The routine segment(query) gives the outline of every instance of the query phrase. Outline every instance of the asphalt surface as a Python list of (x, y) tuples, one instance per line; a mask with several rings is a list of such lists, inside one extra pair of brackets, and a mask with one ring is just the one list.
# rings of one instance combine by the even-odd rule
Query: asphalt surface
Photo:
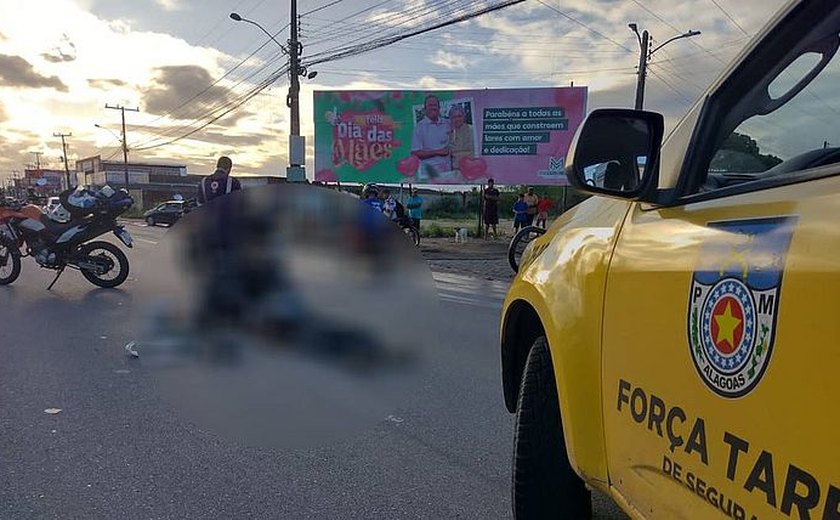
[[(504, 408), (501, 390), (497, 339), (500, 308), (506, 284), (452, 274), (435, 274), (445, 321), (440, 325), (441, 356), (427, 384), (373, 428), (324, 449), (284, 450), (242, 446), (190, 423), (152, 389), (152, 377), (138, 360), (128, 356), (123, 346), (134, 338), (131, 314), (144, 277), (155, 273), (147, 260), (166, 230), (129, 225), (137, 246), (128, 253), (133, 273), (124, 287), (114, 290), (96, 289), (75, 272), (67, 271), (51, 292), (45, 290), (53, 276), (25, 258), (21, 279), (0, 291), (0, 518), (138, 518), (510, 518), (510, 471), (513, 419)], [(596, 518), (625, 518), (607, 498), (595, 498)]]

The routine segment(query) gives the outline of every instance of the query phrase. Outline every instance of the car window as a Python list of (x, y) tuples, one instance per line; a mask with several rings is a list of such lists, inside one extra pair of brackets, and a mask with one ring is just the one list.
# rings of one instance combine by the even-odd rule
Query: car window
[[(812, 37), (814, 51), (802, 52), (795, 56), (784, 56), (777, 65), (780, 69), (770, 76), (756, 80), (741, 87), (744, 92), (742, 99), (735, 99), (731, 106), (715, 107), (722, 113), (747, 115), (742, 119), (723, 124), (723, 132), (715, 136), (704, 181), (695, 186), (692, 193), (713, 191), (758, 180), (770, 180), (784, 182), (797, 172), (840, 162), (840, 90), (836, 87), (840, 82), (840, 52), (836, 52), (840, 29), (836, 22), (828, 31), (822, 26), (822, 33)], [(749, 90), (757, 84), (761, 86), (761, 91)], [(773, 70), (772, 64), (766, 64), (767, 70)], [(725, 123), (728, 115), (720, 115)], [(735, 92), (739, 86), (731, 86)]]

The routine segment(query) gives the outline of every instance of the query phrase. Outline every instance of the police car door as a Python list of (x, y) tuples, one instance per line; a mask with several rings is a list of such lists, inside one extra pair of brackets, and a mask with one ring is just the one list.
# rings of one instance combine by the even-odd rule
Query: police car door
[(687, 152), (671, 202), (655, 207), (637, 203), (626, 218), (610, 265), (604, 307), (604, 414), (611, 487), (643, 516), (653, 518), (840, 518), (840, 268), (840, 38), (840, 5), (835, 0), (804, 2), (791, 9), (706, 101), (687, 142), (675, 143)]

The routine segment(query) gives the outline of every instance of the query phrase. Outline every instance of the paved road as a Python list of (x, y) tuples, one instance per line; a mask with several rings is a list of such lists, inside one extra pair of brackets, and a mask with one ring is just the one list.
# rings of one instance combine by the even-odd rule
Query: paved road
[[(144, 276), (152, 276), (155, 268), (146, 262), (165, 230), (131, 225), (137, 246), (129, 255), (134, 273), (123, 288), (111, 291), (94, 289), (75, 272), (67, 272), (51, 292), (44, 291), (52, 276), (26, 261), (21, 279), (0, 293), (0, 518), (481, 518), (510, 518), (509, 473), (513, 419), (503, 408), (496, 337), (504, 285), (450, 274), (436, 274), (445, 320), (441, 325), (441, 359), (429, 383), (374, 428), (357, 437), (326, 448), (304, 451), (285, 451), (242, 447), (190, 424), (152, 390), (153, 379), (140, 362), (127, 356), (122, 346), (135, 336), (127, 324)], [(596, 498), (597, 518), (624, 518), (607, 499)]]

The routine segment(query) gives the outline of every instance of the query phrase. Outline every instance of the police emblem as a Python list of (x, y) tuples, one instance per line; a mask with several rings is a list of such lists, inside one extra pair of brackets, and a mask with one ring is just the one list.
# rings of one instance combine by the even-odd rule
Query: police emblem
[(776, 318), (778, 313), (782, 275), (793, 229), (796, 221), (795, 217), (776, 218), (708, 223), (713, 238), (701, 247), (698, 264), (693, 276), (689, 300), (688, 337), (692, 359), (702, 380), (713, 391), (722, 397), (733, 398), (742, 397), (754, 389), (763, 376), (770, 360), (775, 338)]

